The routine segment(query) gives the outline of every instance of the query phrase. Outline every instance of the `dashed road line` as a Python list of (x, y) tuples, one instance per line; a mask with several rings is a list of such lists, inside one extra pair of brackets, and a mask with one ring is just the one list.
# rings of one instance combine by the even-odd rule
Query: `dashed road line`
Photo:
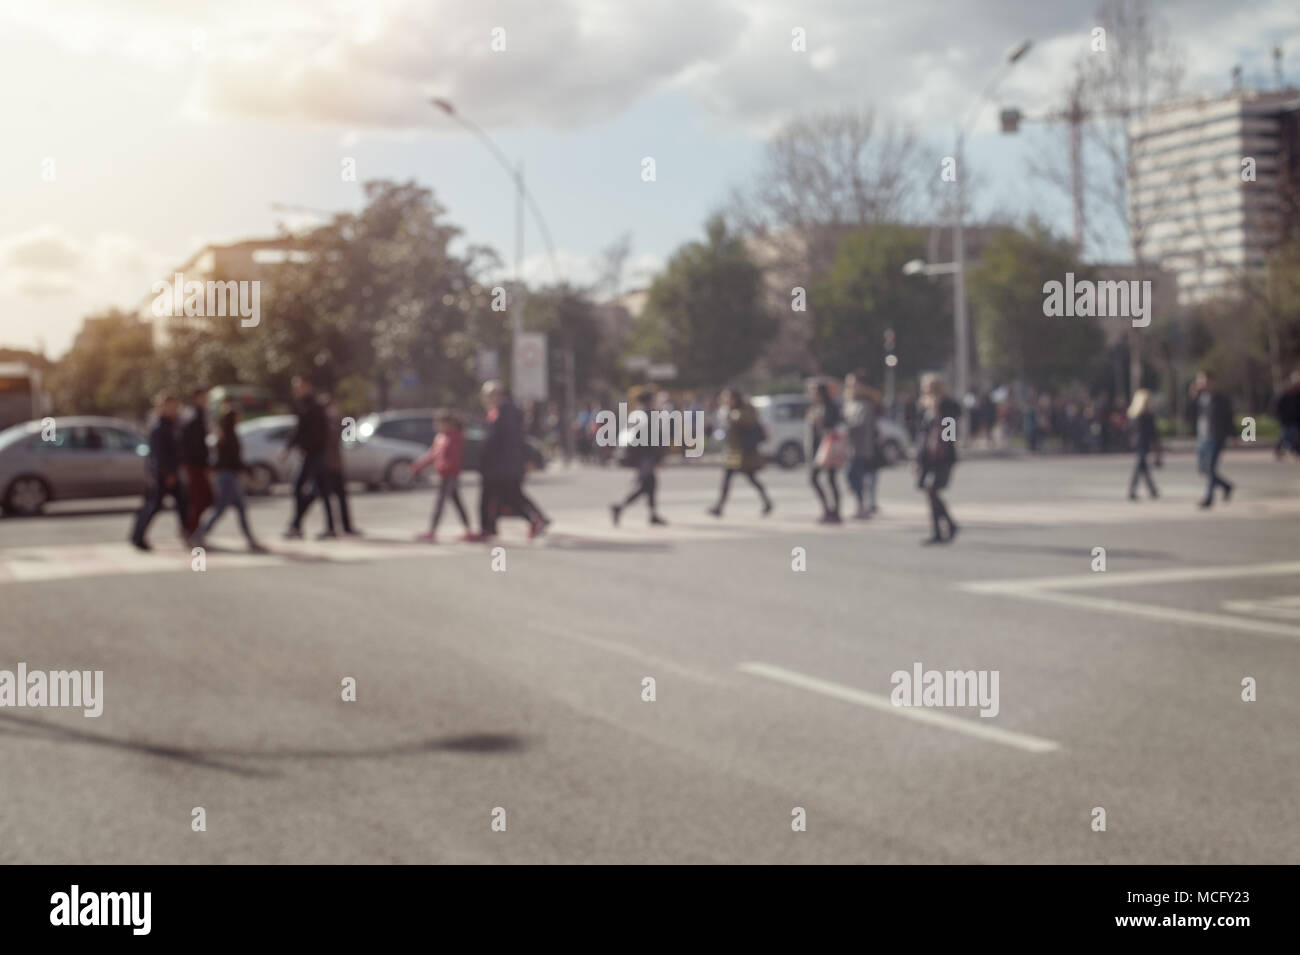
[(1058, 750), (1061, 746), (1057, 742), (1037, 736), (999, 728), (975, 719), (954, 716), (934, 709), (894, 705), (888, 697), (862, 691), (855, 688), (809, 676), (777, 666), (761, 662), (746, 662), (737, 665), (738, 670), (836, 699), (987, 741), (1035, 753), (1044, 753)]

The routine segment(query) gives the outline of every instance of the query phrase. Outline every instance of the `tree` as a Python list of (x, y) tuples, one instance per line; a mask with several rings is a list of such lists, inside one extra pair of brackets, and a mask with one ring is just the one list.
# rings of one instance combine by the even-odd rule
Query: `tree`
[(45, 384), (53, 399), (55, 414), (104, 414), (143, 418), (151, 407), (153, 391), (166, 382), (156, 367), (150, 326), (132, 314), (113, 309), (101, 315), (88, 317), (73, 346), (49, 374)]
[(650, 286), (646, 305), (633, 333), (636, 344), (654, 359), (676, 363), (679, 383), (686, 386), (718, 385), (749, 369), (775, 330), (775, 321), (763, 308), (760, 301), (762, 274), (749, 256), (743, 240), (728, 228), (722, 216), (714, 215), (706, 224), (706, 242), (691, 242), (675, 251), (666, 267)]
[(1089, 379), (1103, 348), (1103, 333), (1095, 318), (1045, 317), (1043, 286), (1048, 281), (1062, 282), (1067, 272), (1073, 272), (1077, 280), (1090, 278), (1090, 272), (1078, 261), (1071, 243), (1054, 237), (1041, 223), (1032, 220), (1025, 231), (1009, 230), (997, 234), (981, 252), (981, 264), (970, 272), (968, 287), (981, 365), (1003, 380), (1020, 380), (1038, 388), (1056, 387), (1073, 380)]
[(409, 372), (419, 377), (418, 397), (431, 404), (462, 399), (474, 389), (476, 347), (502, 338), (506, 313), (491, 311), (492, 290), (477, 278), (495, 259), (490, 251), (474, 246), (458, 257), (449, 248), (461, 231), (441, 219), (445, 211), (427, 188), (378, 180), (365, 184), (366, 206), (358, 213), (337, 214), (331, 223), (300, 237), (295, 255), (269, 270), (258, 327), (243, 328), (239, 322), (215, 322), (182, 330), (168, 358), (192, 380), (218, 381), (235, 380), (264, 386), (281, 399), (289, 398), (289, 380), (294, 373), (309, 373), (326, 389), (362, 377), (372, 383), (380, 408), (386, 407), (390, 388)]
[(843, 235), (875, 225), (919, 220), (925, 214), (926, 176), (930, 168), (923, 146), (909, 127), (882, 123), (872, 109), (846, 108), (791, 120), (766, 143), (757, 177), (749, 189), (734, 193), (731, 204), (734, 227), (751, 237), (753, 255), (769, 277), (768, 307), (782, 319), (765, 360), (773, 372), (802, 372), (814, 370), (809, 347), (809, 316), (815, 316), (815, 305), (805, 314), (789, 310), (790, 289), (810, 286), (814, 278), (830, 270)]
[(951, 353), (950, 293), (941, 284), (901, 273), (903, 264), (926, 254), (922, 229), (898, 226), (879, 226), (850, 234), (842, 241), (831, 268), (814, 286), (812, 297), (813, 315), (811, 348), (823, 372), (840, 375), (861, 367), (876, 379), (882, 370), (883, 340), (887, 328), (896, 332), (896, 355), (905, 374), (940, 365)]
[(528, 330), (546, 332), (553, 359), (548, 363), (549, 391), (552, 396), (564, 395), (566, 370), (553, 356), (571, 347), (574, 353), (575, 395), (584, 394), (597, 369), (611, 365), (614, 357), (608, 353), (595, 312), (595, 307), (586, 291), (566, 284), (528, 292), (524, 312), (524, 323)]

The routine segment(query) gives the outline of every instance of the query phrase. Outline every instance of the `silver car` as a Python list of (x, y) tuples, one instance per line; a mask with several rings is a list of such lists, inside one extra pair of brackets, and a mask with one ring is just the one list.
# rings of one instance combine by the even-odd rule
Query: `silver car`
[(52, 500), (142, 495), (147, 485), (148, 438), (136, 425), (122, 419), (94, 416), (73, 416), (47, 419), (48, 428), (38, 419), (0, 430), (0, 503), (5, 513), (13, 515), (36, 515)]
[[(807, 437), (805, 418), (811, 402), (805, 394), (754, 395), (750, 401), (767, 432), (767, 438), (759, 448), (766, 458), (776, 461), (782, 468), (790, 469), (804, 463)], [(877, 431), (885, 464), (892, 465), (909, 458), (909, 443), (906, 430), (896, 422), (883, 416), (877, 419)]]
[[(274, 485), (292, 480), (298, 457), (296, 450), (287, 460), (280, 456), (296, 428), (296, 417), (292, 415), (273, 415), (242, 422), (237, 427), (242, 447), (243, 458), (249, 470), (245, 485), (247, 492), (254, 494), (268, 494)], [(417, 479), (412, 472), (412, 463), (425, 452), (426, 447), (416, 443), (372, 435), (358, 440), (343, 440), (343, 457), (345, 480), (363, 483), (372, 488), (383, 485), (393, 489), (407, 489), (424, 482), (427, 471)]]

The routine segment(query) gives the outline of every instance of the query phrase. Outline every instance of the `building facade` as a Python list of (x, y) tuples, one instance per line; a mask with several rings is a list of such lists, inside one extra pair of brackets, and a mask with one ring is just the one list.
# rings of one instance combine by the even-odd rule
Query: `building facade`
[(1160, 105), (1128, 125), (1131, 166), (1128, 179), (1128, 221), (1144, 262), (1157, 264), (1175, 276), (1180, 305), (1236, 294), (1244, 273), (1262, 268), (1271, 249), (1296, 225), (1296, 200), (1300, 158), (1297, 118), (1300, 114), (1300, 91), (1290, 88), (1271, 91), (1235, 90), (1223, 96), (1186, 99)]

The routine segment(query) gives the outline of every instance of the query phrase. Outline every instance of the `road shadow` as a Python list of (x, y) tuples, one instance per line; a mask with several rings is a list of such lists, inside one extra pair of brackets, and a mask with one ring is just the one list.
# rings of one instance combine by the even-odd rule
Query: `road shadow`
[[(980, 541), (967, 543), (966, 549), (971, 549), (1024, 554), (1045, 554), (1074, 557), (1091, 552), (1091, 545), (1070, 546), (999, 543)], [(1107, 547), (1106, 553), (1109, 558), (1119, 557), (1137, 559), (1164, 560), (1175, 560), (1179, 556), (1166, 551), (1156, 551)]]
[(0, 734), (52, 739), (62, 742), (103, 746), (251, 778), (268, 778), (277, 775), (275, 770), (241, 765), (233, 760), (268, 761), (352, 760), (413, 756), (438, 752), (481, 755), (513, 754), (525, 751), (533, 742), (523, 735), (504, 733), (480, 733), (452, 735), (378, 746), (353, 748), (311, 747), (291, 747), (279, 749), (253, 749), (237, 747), (186, 747), (138, 739), (124, 739), (12, 713), (0, 712)]

